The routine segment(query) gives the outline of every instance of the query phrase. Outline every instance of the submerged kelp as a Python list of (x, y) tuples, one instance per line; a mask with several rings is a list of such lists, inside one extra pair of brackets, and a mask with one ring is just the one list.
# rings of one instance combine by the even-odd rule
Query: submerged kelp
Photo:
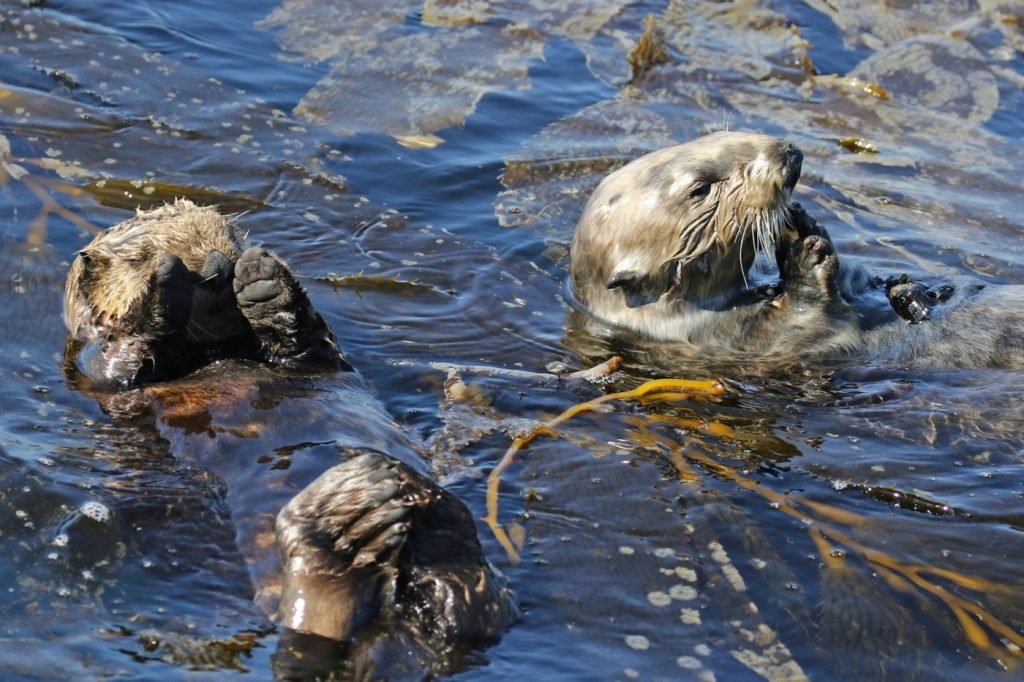
[[(555, 37), (576, 41), (585, 49), (593, 41), (605, 38), (616, 44), (609, 25), (627, 3), (619, 1), (546, 3), (491, 2), (407, 1), (380, 13), (377, 3), (355, 2), (328, 7), (310, 0), (287, 0), (260, 24), (266, 28), (279, 28), (282, 47), (312, 60), (328, 62), (331, 71), (299, 102), (294, 114), (345, 135), (373, 131), (392, 135), (403, 145), (412, 147), (435, 146), (443, 141), (436, 132), (462, 124), (485, 94), (530, 89), (528, 69), (544, 57), (544, 46)], [(410, 23), (419, 23), (418, 30), (407, 30)]]

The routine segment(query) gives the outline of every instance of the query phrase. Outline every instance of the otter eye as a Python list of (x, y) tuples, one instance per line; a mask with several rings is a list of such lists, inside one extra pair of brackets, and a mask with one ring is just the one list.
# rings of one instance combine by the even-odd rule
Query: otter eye
[(707, 196), (710, 192), (711, 187), (711, 183), (707, 182), (702, 182), (693, 189), (689, 194), (689, 198), (693, 199)]

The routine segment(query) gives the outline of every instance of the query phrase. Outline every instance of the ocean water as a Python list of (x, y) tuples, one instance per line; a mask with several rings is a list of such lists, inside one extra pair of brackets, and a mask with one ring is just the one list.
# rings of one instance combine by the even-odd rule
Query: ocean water
[[(572, 226), (600, 177), (642, 153), (724, 128), (783, 135), (806, 153), (796, 197), (829, 231), (841, 257), (885, 277), (905, 272), (929, 284), (970, 279), (992, 287), (1024, 284), (1024, 123), (1024, 15), (1013, 3), (773, 2), (395, 2), (286, 2), (4, 2), (0, 7), (0, 529), (0, 676), (6, 679), (173, 679), (326, 675), (452, 676), (464, 679), (1019, 679), (1024, 663), (1024, 476), (1024, 398), (1020, 372), (895, 367), (866, 356), (777, 370), (669, 365), (643, 349), (608, 347), (574, 333), (565, 286)], [(125, 411), (123, 401), (83, 390), (63, 361), (62, 287), (69, 262), (95, 231), (178, 196), (218, 205), (289, 263), (403, 438), (422, 441), (442, 482), (470, 506), (488, 557), (505, 573), (524, 613), (499, 639), (477, 643), (442, 661), (362, 668), (339, 645), (310, 648), (305, 673), (281, 667), (290, 637), (255, 605), (240, 530), (248, 514), (272, 515), (277, 508), (241, 509), (210, 453), (230, 454), (232, 476), (256, 480), (346, 437), (347, 387), (328, 375), (280, 382), (258, 370), (231, 374), (219, 395), (184, 415), (166, 404)], [(518, 540), (510, 553), (486, 524), (486, 479), (515, 437), (583, 401), (634, 388), (653, 376), (722, 380), (721, 396), (692, 391), (609, 401), (534, 440), (502, 475), (496, 521)], [(588, 368), (615, 352), (626, 360), (607, 384), (552, 379), (549, 367)], [(446, 400), (442, 386), (451, 365), (481, 398), (463, 403)]]

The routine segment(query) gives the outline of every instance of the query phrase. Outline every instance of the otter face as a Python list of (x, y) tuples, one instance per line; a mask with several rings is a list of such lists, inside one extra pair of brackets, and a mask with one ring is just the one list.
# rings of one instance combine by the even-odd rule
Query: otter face
[(678, 338), (679, 333), (666, 330), (666, 317), (684, 315), (692, 310), (721, 310), (746, 289), (746, 275), (758, 251), (771, 255), (784, 233), (790, 196), (800, 174), (803, 154), (788, 142), (766, 135), (734, 132), (721, 132), (643, 156), (608, 176), (596, 189), (577, 224), (571, 248), (571, 274), (577, 296), (596, 316), (664, 338)]
[(98, 235), (76, 258), (69, 273), (65, 295), (65, 319), (71, 341), (65, 351), (96, 385), (129, 386), (183, 376), (214, 358), (235, 357), (258, 359), (287, 367), (348, 368), (331, 331), (285, 263), (268, 250), (253, 246), (241, 253), (229, 220), (210, 207), (200, 207), (184, 199), (173, 204), (142, 212)]
[(201, 207), (180, 198), (175, 203), (148, 211), (140, 211), (136, 216), (101, 233), (77, 255), (70, 269), (66, 286), (64, 310), (65, 323), (73, 338), (84, 343), (99, 338), (113, 330), (119, 333), (139, 333), (144, 304), (151, 291), (163, 258), (169, 254), (181, 260), (187, 270), (193, 273), (201, 272), (208, 254), (217, 250), (233, 262), (238, 256), (235, 238), (228, 220), (211, 207)]

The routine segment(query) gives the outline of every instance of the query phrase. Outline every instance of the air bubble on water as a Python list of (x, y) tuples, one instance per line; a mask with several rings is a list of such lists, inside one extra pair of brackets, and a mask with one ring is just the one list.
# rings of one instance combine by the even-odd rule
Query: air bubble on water
[(71, 589), (65, 586), (61, 586), (56, 589), (56, 594), (61, 597), (67, 597), (71, 595)]
[(669, 605), (672, 600), (670, 596), (664, 592), (660, 591), (651, 591), (647, 596), (649, 602), (654, 606), (663, 607)]
[(630, 635), (625, 638), (626, 645), (633, 649), (641, 651), (650, 649), (650, 641), (644, 635)]
[(834, 490), (838, 491), (842, 491), (850, 485), (850, 480), (838, 479), (832, 482), (832, 486)]
[(84, 569), (81, 571), (81, 575), (84, 580), (91, 582), (95, 580), (95, 575), (90, 569)]
[(57, 547), (64, 547), (68, 545), (69, 540), (69, 536), (65, 533), (60, 533), (53, 538), (52, 544)]
[(687, 585), (678, 584), (671, 587), (669, 591), (669, 595), (672, 599), (680, 601), (689, 601), (695, 599), (698, 595), (697, 590), (691, 586)]
[(110, 509), (105, 505), (97, 501), (90, 501), (83, 504), (79, 509), (80, 513), (89, 518), (99, 523), (106, 523), (110, 521), (111, 515)]

